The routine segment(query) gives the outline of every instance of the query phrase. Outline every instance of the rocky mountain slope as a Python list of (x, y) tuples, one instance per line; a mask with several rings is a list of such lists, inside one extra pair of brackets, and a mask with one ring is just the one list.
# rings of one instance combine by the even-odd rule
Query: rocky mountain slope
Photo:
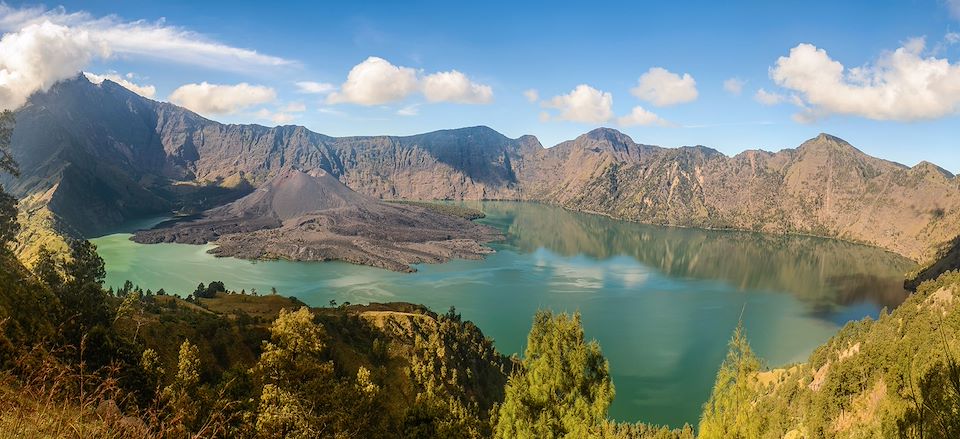
[(519, 158), (519, 147), (533, 138), (510, 139), (486, 127), (442, 131), (407, 137), (384, 136), (335, 138), (314, 133), (300, 126), (267, 127), (255, 125), (226, 125), (209, 120), (182, 108), (143, 98), (110, 81), (94, 85), (81, 75), (35, 95), (17, 113), (17, 124), (13, 140), (13, 154), (25, 174), (20, 179), (0, 181), (17, 197), (39, 199), (34, 205), (47, 206), (64, 221), (84, 234), (95, 234), (135, 217), (189, 207), (199, 210), (234, 199), (250, 190), (244, 183), (262, 184), (287, 165), (309, 170), (323, 169), (357, 191), (383, 198), (433, 199), (519, 198), (519, 187), (512, 162)]
[(493, 251), (482, 243), (503, 238), (495, 229), (459, 217), (443, 214), (421, 206), (383, 202), (353, 191), (322, 169), (306, 172), (287, 167), (252, 193), (229, 204), (209, 210), (191, 219), (170, 221), (153, 229), (137, 232), (132, 239), (142, 243), (173, 242), (194, 244), (217, 243), (214, 254), (249, 259), (339, 260), (401, 271), (412, 271), (410, 264), (443, 262), (453, 258), (479, 258)]
[(912, 168), (868, 156), (841, 139), (823, 133), (798, 147), (777, 152), (747, 151), (731, 158), (706, 147), (663, 148), (637, 144), (620, 132), (601, 128), (524, 159), (525, 169), (519, 174), (525, 197), (554, 203), (565, 207), (649, 223), (712, 228), (732, 228), (777, 233), (799, 233), (833, 237), (875, 245), (920, 261), (933, 257), (937, 246), (960, 234), (960, 183), (951, 173), (926, 162)]
[(510, 139), (484, 126), (402, 137), (384, 136), (333, 138), (295, 126), (224, 125), (173, 105), (147, 100), (107, 80), (96, 86), (80, 76), (36, 95), (19, 111), (13, 152), (25, 174), (18, 182), (4, 181), (18, 196), (31, 198), (30, 205), (50, 208), (52, 215), (87, 235), (141, 215), (179, 210), (196, 211), (233, 201), (292, 165), (303, 170), (323, 170), (360, 193), (383, 199), (492, 199), (533, 200), (645, 223), (821, 235), (877, 245), (919, 261), (930, 260), (942, 246), (960, 234), (960, 180), (928, 162), (911, 168), (868, 156), (839, 138), (822, 134), (796, 148), (774, 153), (754, 150), (729, 157), (706, 147), (663, 148), (639, 144), (618, 131), (602, 128), (547, 149), (531, 136)]

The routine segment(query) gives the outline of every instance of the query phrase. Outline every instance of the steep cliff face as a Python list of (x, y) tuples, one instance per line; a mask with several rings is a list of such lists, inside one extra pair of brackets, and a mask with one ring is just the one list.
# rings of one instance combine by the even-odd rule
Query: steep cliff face
[(234, 200), (247, 192), (232, 189), (261, 185), (286, 167), (325, 171), (357, 192), (383, 199), (510, 199), (531, 200), (648, 223), (700, 227), (734, 228), (776, 233), (810, 233), (873, 244), (921, 261), (932, 258), (937, 248), (960, 234), (960, 183), (955, 176), (927, 162), (912, 168), (868, 156), (839, 138), (823, 134), (796, 148), (778, 152), (746, 151), (731, 158), (704, 146), (665, 148), (640, 144), (616, 130), (601, 128), (548, 149), (531, 136), (510, 139), (485, 126), (446, 130), (412, 136), (330, 137), (295, 126), (223, 125), (171, 104), (149, 101), (107, 80), (96, 86), (81, 77), (55, 85), (49, 92), (38, 94), (19, 112), (13, 151), (24, 172), (22, 179), (2, 181), (19, 196), (40, 197), (56, 216), (84, 233), (107, 228), (134, 217), (197, 205), (195, 211)]
[(52, 210), (74, 227), (85, 233), (95, 231), (103, 224), (116, 224), (127, 218), (170, 209), (170, 203), (149, 189), (165, 165), (165, 157), (157, 136), (152, 103), (115, 84), (106, 82), (100, 87), (80, 78), (52, 87), (49, 92), (37, 94), (17, 113), (17, 123), (12, 140), (14, 157), (21, 166), (22, 178), (5, 177), (3, 185), (19, 197), (41, 193)]
[(839, 138), (822, 134), (797, 148), (778, 152), (748, 151), (731, 158), (705, 147), (662, 148), (636, 144), (628, 137), (609, 129), (599, 129), (525, 159), (525, 172), (520, 174), (526, 197), (578, 210), (591, 211), (631, 220), (659, 224), (702, 227), (734, 228), (777, 233), (802, 233), (841, 238), (880, 246), (921, 261), (934, 256), (934, 247), (960, 234), (960, 193), (955, 176), (926, 162), (913, 168), (870, 157)]
[(287, 166), (324, 170), (358, 191), (381, 198), (442, 199), (520, 198), (513, 163), (520, 159), (521, 140), (510, 139), (487, 127), (462, 128), (406, 137), (387, 136), (332, 138), (295, 126), (226, 125), (212, 121), (177, 106), (145, 99), (109, 81), (94, 85), (82, 76), (56, 85), (47, 92), (37, 94), (18, 112), (12, 152), (25, 172), (21, 179), (2, 181), (19, 197), (43, 193), (53, 211), (83, 233), (91, 234), (136, 217), (182, 207), (184, 191), (199, 184), (218, 185), (237, 178), (259, 185)]
[(157, 131), (171, 168), (184, 171), (178, 177), (214, 181), (241, 172), (256, 183), (263, 182), (284, 166), (296, 166), (303, 169), (321, 169), (330, 173), (355, 190), (380, 198), (449, 199), (518, 198), (518, 187), (512, 163), (519, 158), (520, 141), (510, 139), (487, 127), (475, 127), (441, 131), (406, 137), (384, 136), (335, 138), (316, 133), (299, 126), (284, 126), (269, 128), (256, 125), (226, 125), (210, 121), (170, 104), (156, 103)]

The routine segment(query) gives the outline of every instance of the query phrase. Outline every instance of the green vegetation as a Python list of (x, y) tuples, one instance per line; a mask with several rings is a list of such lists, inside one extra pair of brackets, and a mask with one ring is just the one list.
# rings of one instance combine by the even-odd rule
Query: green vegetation
[(579, 315), (569, 316), (564, 314), (554, 317), (548, 312), (541, 311), (536, 314), (520, 371), (512, 376), (507, 384), (505, 402), (501, 405), (495, 438), (600, 437), (606, 420), (607, 410), (614, 397), (614, 388), (609, 375), (609, 366), (596, 341), (585, 342)]
[(872, 437), (947, 438), (960, 437), (960, 367), (957, 360), (960, 353), (960, 272), (947, 272), (934, 281), (925, 281), (909, 299), (892, 313), (883, 312), (876, 322), (869, 319), (850, 323), (828, 342), (813, 353), (808, 362), (783, 369), (757, 371), (758, 364), (751, 354), (741, 331), (737, 331), (731, 344), (731, 351), (722, 367), (710, 402), (706, 405), (700, 427), (701, 437), (852, 438)]
[[(680, 429), (613, 423), (606, 418), (615, 390), (598, 343), (585, 339), (579, 316), (538, 312), (522, 359), (511, 361), (496, 352), (491, 341), (452, 309), (441, 316), (411, 304), (344, 305), (314, 309), (278, 294), (258, 296), (231, 291), (219, 281), (210, 282), (187, 300), (142, 290), (130, 284), (106, 292), (100, 285), (103, 267), (91, 244), (75, 241), (69, 261), (44, 248), (32, 274), (8, 253), (2, 260), (0, 303), (3, 338), (0, 343), (0, 431), (29, 436), (174, 437), (379, 437), (694, 438), (691, 426)], [(808, 363), (764, 371), (738, 326), (700, 423), (700, 437), (782, 438), (871, 437), (956, 437), (960, 415), (960, 375), (955, 356), (960, 350), (960, 273), (947, 273), (936, 281), (924, 283), (903, 306), (877, 320), (852, 323), (812, 355)]]
[(757, 423), (758, 417), (750, 417), (744, 408), (751, 405), (749, 397), (760, 368), (760, 362), (751, 350), (742, 326), (738, 325), (729, 344), (729, 351), (718, 372), (714, 388), (710, 398), (704, 406), (699, 429), (700, 438), (743, 438), (743, 439), (760, 437), (764, 427)]

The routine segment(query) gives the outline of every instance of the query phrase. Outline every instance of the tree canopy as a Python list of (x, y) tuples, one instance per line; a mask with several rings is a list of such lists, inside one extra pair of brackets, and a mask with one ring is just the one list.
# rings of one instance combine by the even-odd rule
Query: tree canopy
[(496, 438), (586, 438), (602, 436), (608, 409), (614, 397), (614, 389), (609, 373), (609, 366), (596, 341), (585, 341), (579, 313), (554, 315), (548, 311), (539, 311), (535, 316), (520, 369), (507, 382), (505, 399), (500, 409), (495, 434)]
[(753, 438), (760, 437), (760, 427), (756, 420), (750, 413), (753, 392), (750, 386), (761, 366), (760, 362), (752, 351), (741, 323), (736, 328), (729, 344), (729, 350), (718, 372), (712, 394), (704, 406), (699, 427), (699, 437), (708, 439), (715, 438), (722, 439)]

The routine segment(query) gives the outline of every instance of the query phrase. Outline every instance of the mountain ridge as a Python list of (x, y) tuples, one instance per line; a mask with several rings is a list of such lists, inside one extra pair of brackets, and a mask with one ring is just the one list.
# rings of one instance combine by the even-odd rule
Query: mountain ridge
[(9, 186), (19, 198), (52, 191), (51, 210), (83, 233), (105, 229), (136, 216), (188, 209), (198, 211), (240, 198), (287, 166), (324, 171), (355, 191), (380, 199), (495, 199), (535, 201), (647, 223), (693, 227), (741, 229), (772, 233), (797, 233), (830, 237), (879, 246), (921, 262), (933, 258), (937, 248), (960, 234), (960, 181), (936, 165), (907, 166), (867, 155), (839, 137), (823, 133), (795, 147), (774, 152), (749, 150), (730, 156), (704, 146), (667, 148), (639, 143), (616, 129), (603, 127), (545, 149), (534, 135), (512, 139), (486, 126), (441, 130), (409, 136), (370, 136), (330, 137), (297, 125), (275, 126), (221, 124), (176, 106), (143, 98), (107, 80), (98, 86), (78, 77), (36, 95), (19, 112), (13, 152), (25, 171), (23, 179)]

